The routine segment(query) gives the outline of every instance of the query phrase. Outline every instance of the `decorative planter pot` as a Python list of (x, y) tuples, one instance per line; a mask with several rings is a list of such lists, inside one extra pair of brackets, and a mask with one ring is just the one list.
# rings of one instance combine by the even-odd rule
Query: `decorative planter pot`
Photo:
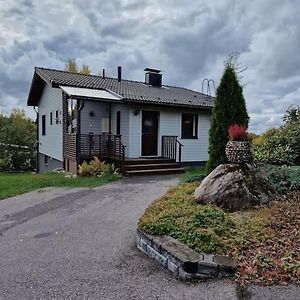
[(230, 163), (240, 164), (241, 163), (246, 163), (250, 161), (251, 159), (251, 145), (249, 141), (229, 141), (226, 146), (225, 151), (227, 158)]

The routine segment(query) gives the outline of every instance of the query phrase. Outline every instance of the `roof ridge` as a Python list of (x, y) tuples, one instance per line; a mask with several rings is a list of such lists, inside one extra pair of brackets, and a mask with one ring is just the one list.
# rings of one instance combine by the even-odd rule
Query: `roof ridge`
[[(107, 76), (104, 77), (100, 75), (90, 74), (76, 73), (64, 70), (49, 68), (39, 67), (35, 67), (35, 69), (38, 69), (51, 71), (55, 71), (63, 73), (79, 75), (83, 76), (98, 77), (99, 77), (103, 79), (109, 79), (118, 80), (118, 78), (117, 77), (113, 77)], [(126, 79), (122, 79), (122, 81), (134, 82), (139, 83), (145, 84), (144, 82), (135, 80)]]

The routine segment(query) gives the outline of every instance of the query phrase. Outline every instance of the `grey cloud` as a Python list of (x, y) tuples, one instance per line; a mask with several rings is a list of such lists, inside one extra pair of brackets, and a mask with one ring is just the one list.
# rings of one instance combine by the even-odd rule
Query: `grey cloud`
[(165, 83), (201, 90), (201, 84), (204, 77), (213, 78), (217, 85), (222, 74), (224, 60), (231, 51), (240, 50), (242, 64), (248, 67), (241, 82), (246, 83), (244, 92), (251, 118), (250, 130), (259, 132), (270, 126), (277, 126), (281, 124), (281, 117), (288, 105), (299, 102), (300, 68), (300, 57), (299, 53), (300, 30), (298, 19), (300, 12), (300, 3), (294, 0), (284, 2), (269, 0), (264, 1), (256, 0), (249, 2), (233, 0), (208, 2), (188, 0), (184, 1), (174, 0), (126, 0), (104, 1), (92, 0), (87, 3), (81, 0), (61, 2), (54, 0), (49, 3), (36, 0), (12, 0), (2, 5), (0, 16), (0, 110), (7, 112), (14, 106), (25, 106), (34, 66), (63, 68), (68, 57), (76, 57), (78, 64), (88, 63), (94, 73), (98, 73), (102, 68), (106, 68), (111, 75), (116, 75), (116, 65), (123, 65), (123, 78), (143, 80), (143, 68), (148, 66), (162, 69)]

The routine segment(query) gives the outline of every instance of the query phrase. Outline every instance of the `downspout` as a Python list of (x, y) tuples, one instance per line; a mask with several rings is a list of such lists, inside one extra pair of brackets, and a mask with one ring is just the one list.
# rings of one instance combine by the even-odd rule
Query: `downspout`
[(34, 106), (34, 109), (36, 113), (36, 122), (37, 130), (36, 147), (36, 172), (39, 173), (39, 114), (37, 108), (36, 110), (36, 106)]
[(109, 133), (111, 136), (112, 132), (112, 106), (113, 105), (109, 104)]
[(76, 153), (77, 158), (77, 162), (79, 165), (81, 157), (80, 148), (81, 140), (80, 142), (81, 128), (81, 110), (83, 109), (84, 105), (84, 101), (82, 100), (83, 101), (79, 101), (79, 105), (77, 109), (78, 116), (77, 119), (77, 155)]

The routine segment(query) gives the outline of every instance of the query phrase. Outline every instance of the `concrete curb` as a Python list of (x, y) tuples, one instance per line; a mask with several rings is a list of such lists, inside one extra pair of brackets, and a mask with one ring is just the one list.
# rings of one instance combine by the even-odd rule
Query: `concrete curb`
[(236, 269), (236, 265), (233, 259), (229, 257), (209, 254), (200, 254), (191, 249), (187, 246), (172, 238), (173, 237), (165, 236), (151, 235), (144, 232), (137, 228), (137, 247), (144, 253), (156, 261), (161, 265), (173, 273), (178, 277), (185, 280), (190, 279), (194, 279), (218, 277), (218, 278), (227, 277), (233, 275)]

